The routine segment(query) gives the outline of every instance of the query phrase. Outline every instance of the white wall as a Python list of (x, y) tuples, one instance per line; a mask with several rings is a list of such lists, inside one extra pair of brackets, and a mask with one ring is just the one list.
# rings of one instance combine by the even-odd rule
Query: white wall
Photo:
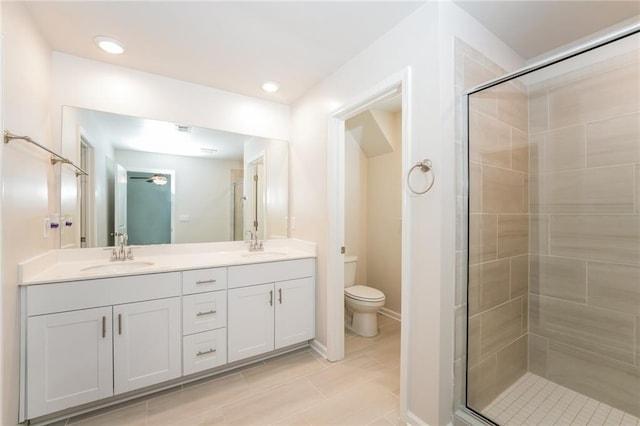
[[(193, 243), (231, 240), (231, 170), (242, 168), (242, 162), (238, 160), (219, 160), (204, 158), (160, 154), (145, 152), (122, 150), (115, 150), (115, 161), (130, 171), (165, 170), (175, 170), (175, 243)], [(185, 215), (189, 216), (191, 221), (183, 222), (178, 219)]]
[(387, 136), (394, 150), (390, 153), (369, 158), (367, 179), (369, 188), (366, 213), (367, 219), (367, 269), (368, 285), (382, 291), (386, 296), (385, 308), (397, 314), (401, 314), (401, 272), (402, 200), (403, 182), (402, 165), (401, 112), (385, 115), (392, 119), (386, 128), (392, 133)]
[[(43, 235), (43, 220), (49, 213), (56, 210), (57, 200), (49, 195), (55, 192), (55, 169), (61, 166), (51, 166), (49, 160), (50, 156), (37, 148), (21, 141), (15, 141), (2, 147), (2, 296), (2, 414), (1, 423), (8, 426), (16, 424), (18, 420), (19, 360), (19, 294), (17, 284), (17, 263), (51, 248), (56, 240), (56, 233), (52, 231), (47, 239)], [(16, 2), (2, 3), (2, 30), (4, 45), (3, 123), (5, 128), (16, 134), (27, 135), (47, 147), (52, 148), (51, 117), (50, 113), (51, 97), (51, 59), (49, 47), (35, 27), (23, 4)]]
[(291, 188), (291, 214), (296, 216), (298, 227), (293, 233), (294, 237), (318, 242), (317, 337), (322, 345), (327, 343), (326, 311), (327, 273), (327, 119), (328, 115), (388, 77), (409, 66), (411, 70), (410, 102), (411, 108), (409, 135), (412, 144), (409, 152), (405, 153), (404, 167), (424, 158), (432, 159), (437, 176), (436, 185), (426, 196), (408, 198), (408, 214), (414, 221), (410, 244), (410, 305), (408, 385), (408, 407), (412, 421), (422, 421), (432, 425), (445, 424), (451, 420), (453, 371), (453, 303), (455, 256), (454, 250), (455, 172), (453, 65), (454, 36), (458, 36), (484, 51), (494, 52), (491, 56), (508, 70), (521, 65), (521, 60), (502, 43), (456, 6), (449, 2), (427, 3), (358, 55), (292, 105)]
[(53, 52), (53, 113), (55, 118), (60, 112), (60, 106), (65, 105), (209, 128), (256, 136), (285, 140), (289, 140), (289, 106), (233, 93), (122, 67), (81, 58), (58, 52)]

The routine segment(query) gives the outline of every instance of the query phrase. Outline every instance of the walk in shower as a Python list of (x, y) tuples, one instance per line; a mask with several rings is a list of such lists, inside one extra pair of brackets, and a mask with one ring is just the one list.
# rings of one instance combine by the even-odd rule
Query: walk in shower
[(461, 204), (467, 206), (468, 227), (458, 250), (468, 262), (458, 269), (467, 273), (466, 303), (461, 292), (461, 305), (466, 315), (466, 349), (461, 356), (467, 386), (461, 391), (462, 405), (491, 422), (502, 425), (637, 424), (640, 413), (640, 37), (637, 26), (590, 47), (494, 83), (481, 84), (501, 75), (501, 70), (487, 58), (462, 42), (457, 48), (460, 80), (459, 88), (467, 89), (471, 80), (478, 87), (466, 92), (466, 105), (460, 114), (467, 125), (461, 136), (461, 152), (467, 156), (468, 193), (461, 193)]

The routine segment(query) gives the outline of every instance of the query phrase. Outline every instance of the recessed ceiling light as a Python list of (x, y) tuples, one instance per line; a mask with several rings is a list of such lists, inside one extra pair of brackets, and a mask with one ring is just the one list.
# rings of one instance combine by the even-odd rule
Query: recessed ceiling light
[(279, 90), (279, 84), (275, 82), (271, 81), (267, 81), (262, 84), (262, 89), (267, 92), (269, 93), (273, 93)]
[(111, 54), (116, 54), (116, 55), (124, 53), (124, 48), (122, 44), (118, 41), (112, 38), (103, 36), (97, 36), (93, 39), (99, 47), (104, 51)]

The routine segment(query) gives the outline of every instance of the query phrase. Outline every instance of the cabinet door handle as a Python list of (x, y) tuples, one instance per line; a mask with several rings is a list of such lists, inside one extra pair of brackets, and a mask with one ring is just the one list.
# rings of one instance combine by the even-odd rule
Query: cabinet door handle
[(105, 338), (106, 336), (106, 316), (103, 316), (102, 319), (102, 338)]
[(280, 287), (278, 290), (279, 299), (279, 303), (282, 304), (282, 290)]
[(122, 315), (120, 314), (118, 314), (118, 334), (121, 335), (122, 333)]
[(273, 290), (270, 290), (270, 302), (269, 300), (270, 306), (273, 306)]
[(201, 351), (197, 352), (196, 356), (201, 356), (213, 353), (217, 352), (215, 351), (217, 350), (212, 348), (206, 351)]
[(199, 312), (195, 315), (198, 316), (202, 316), (214, 314), (216, 313), (216, 310), (209, 310), (211, 311), (203, 312)]
[(214, 283), (218, 280), (214, 279), (209, 279), (207, 280), (200, 280), (196, 281), (196, 283), (197, 285), (202, 284)]

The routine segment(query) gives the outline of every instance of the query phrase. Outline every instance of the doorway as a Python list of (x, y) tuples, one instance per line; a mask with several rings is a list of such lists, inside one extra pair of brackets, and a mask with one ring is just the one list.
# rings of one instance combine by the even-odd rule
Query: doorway
[[(328, 126), (328, 215), (327, 298), (327, 339), (326, 356), (332, 361), (343, 359), (345, 350), (344, 275), (346, 246), (345, 237), (346, 164), (345, 159), (346, 135), (346, 122), (374, 106), (394, 98), (400, 98), (401, 112), (400, 124), (401, 132), (401, 176), (405, 176), (409, 169), (410, 138), (409, 125), (410, 110), (409, 93), (410, 75), (409, 68), (385, 80), (361, 95), (357, 100), (330, 115)], [(408, 330), (410, 282), (409, 270), (410, 248), (409, 240), (412, 224), (407, 205), (407, 191), (401, 190), (401, 274), (401, 307), (400, 390), (400, 411), (405, 414), (407, 403), (406, 399), (408, 352)]]
[(127, 175), (127, 200), (126, 205), (128, 242), (132, 245), (169, 244), (173, 242), (172, 233), (173, 202), (172, 197), (173, 178), (172, 174), (155, 171), (138, 171), (128, 170)]

